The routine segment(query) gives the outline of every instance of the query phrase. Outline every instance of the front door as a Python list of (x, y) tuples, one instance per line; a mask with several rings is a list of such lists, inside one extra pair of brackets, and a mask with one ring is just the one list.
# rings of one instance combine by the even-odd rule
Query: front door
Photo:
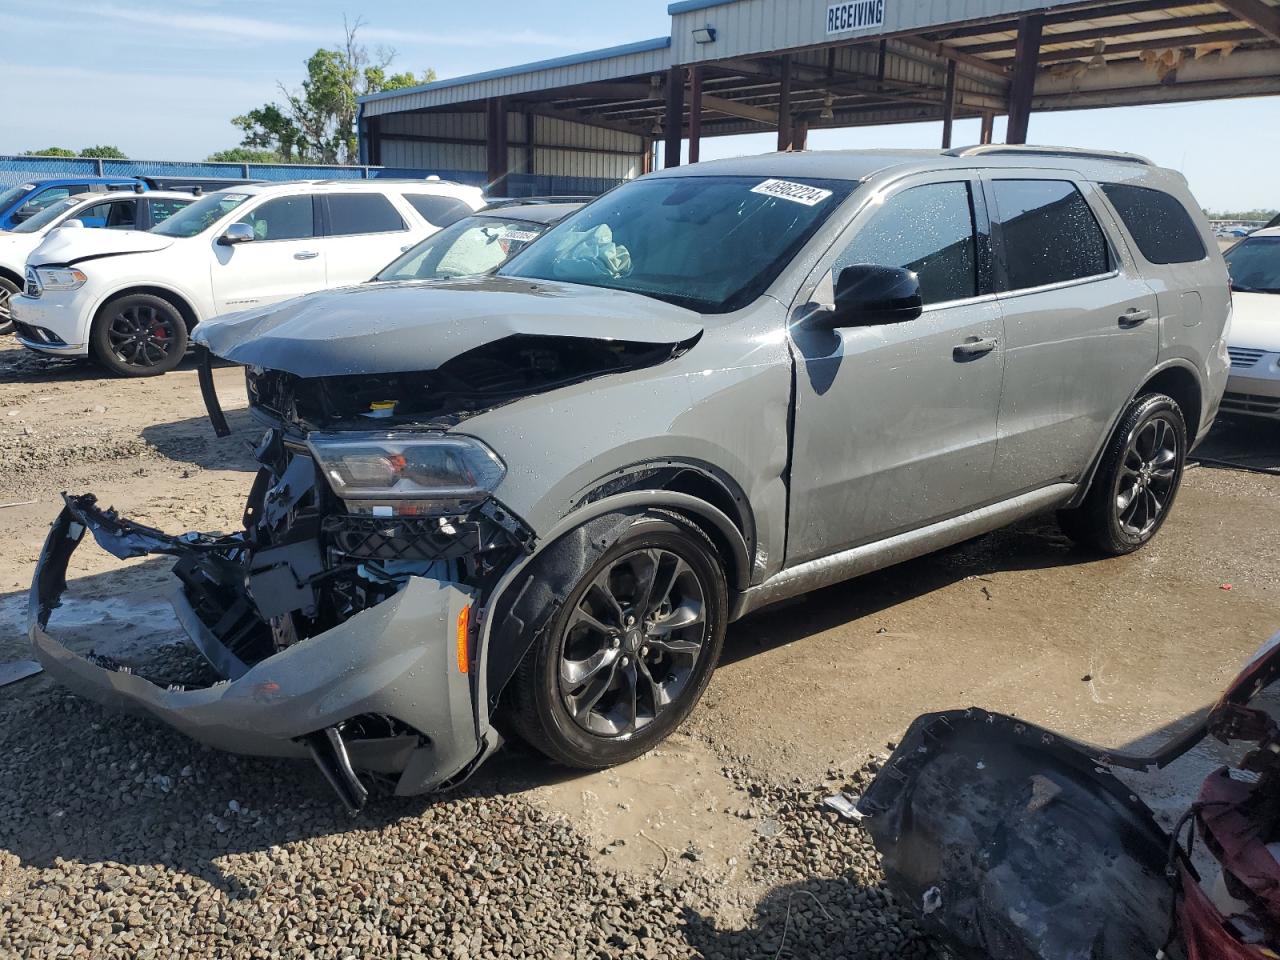
[(1090, 184), (1072, 177), (1012, 170), (989, 174), (985, 184), (992, 211), (998, 294), (1006, 332), (1006, 355), (995, 478), (1000, 493), (1011, 495), (1055, 482), (1079, 480), (1127, 400), (1156, 363), (1159, 347), (1159, 322), (1156, 295), (1103, 230), (1099, 221), (1111, 222), (1110, 215)]
[(213, 243), (212, 285), (217, 312), (222, 313), (268, 304), (324, 288), (327, 284), (325, 258), (317, 235), (313, 199), (309, 193), (268, 198), (240, 216), (236, 222), (247, 224), (254, 230), (254, 240), (229, 246)]
[(914, 179), (871, 201), (858, 215), (819, 269), (826, 270), (812, 298), (815, 304), (830, 304), (833, 280), (845, 266), (861, 263), (905, 267), (918, 274), (925, 308), (920, 318), (900, 323), (822, 331), (799, 322), (791, 329), (797, 369), (788, 566), (927, 524), (989, 502), (1004, 358), (1002, 322), (991, 288), (985, 207), (977, 179), (955, 173)]

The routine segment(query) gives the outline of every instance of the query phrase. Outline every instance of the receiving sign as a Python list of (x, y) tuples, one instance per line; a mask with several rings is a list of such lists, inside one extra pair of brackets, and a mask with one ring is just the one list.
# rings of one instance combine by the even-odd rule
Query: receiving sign
[(830, 35), (883, 26), (884, 22), (885, 0), (851, 0), (851, 2), (836, 3), (828, 5), (826, 20), (826, 34)]

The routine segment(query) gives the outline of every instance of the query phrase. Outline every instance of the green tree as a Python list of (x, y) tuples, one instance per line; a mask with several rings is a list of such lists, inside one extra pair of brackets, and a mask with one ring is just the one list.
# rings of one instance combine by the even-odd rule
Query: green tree
[(371, 52), (356, 37), (363, 21), (347, 24), (344, 19), (345, 42), (340, 46), (318, 49), (306, 62), (307, 76), (298, 90), (279, 87), (285, 103), (269, 103), (232, 119), (232, 123), (244, 132), (241, 147), (275, 151), (285, 162), (354, 163), (358, 158), (356, 119), (359, 96), (434, 81), (435, 71), (427, 69), (420, 77), (411, 72), (387, 73), (396, 51), (380, 47)]
[(25, 151), (23, 155), (73, 158), (77, 156), (75, 151), (66, 148), (58, 147), (49, 147), (41, 149)]
[(276, 150), (257, 149), (246, 147), (236, 147), (212, 153), (205, 160), (212, 162), (259, 163), (278, 163), (283, 162), (282, 156)]
[(84, 148), (79, 153), (79, 157), (84, 158), (111, 159), (120, 160), (129, 159), (118, 147), (107, 145), (98, 145)]

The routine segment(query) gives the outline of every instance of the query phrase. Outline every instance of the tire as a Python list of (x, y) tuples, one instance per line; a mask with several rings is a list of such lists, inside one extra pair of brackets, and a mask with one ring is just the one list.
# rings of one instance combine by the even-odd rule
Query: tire
[(0, 335), (12, 333), (15, 327), (12, 317), (10, 298), (20, 292), (20, 287), (7, 278), (0, 275)]
[[(508, 688), (507, 718), (515, 732), (534, 748), (561, 764), (584, 769), (600, 769), (630, 760), (650, 750), (680, 725), (701, 698), (720, 656), (727, 619), (727, 585), (724, 571), (712, 542), (695, 524), (676, 514), (653, 512), (638, 516), (575, 582), (517, 669)], [(640, 614), (643, 601), (647, 570), (656, 570), (657, 591), (667, 590), (658, 601), (654, 622)], [(627, 626), (627, 616), (636, 616), (636, 626)]]
[(167, 300), (150, 294), (128, 294), (106, 303), (94, 320), (90, 334), (90, 353), (95, 361), (117, 376), (140, 377), (160, 375), (176, 367), (185, 354), (188, 343), (188, 333), (184, 319), (176, 307)]
[(1188, 447), (1185, 420), (1178, 403), (1163, 394), (1146, 394), (1134, 401), (1125, 413), (1107, 445), (1085, 501), (1077, 508), (1058, 512), (1060, 529), (1074, 542), (1113, 556), (1128, 554), (1150, 542), (1168, 517), (1179, 489)]

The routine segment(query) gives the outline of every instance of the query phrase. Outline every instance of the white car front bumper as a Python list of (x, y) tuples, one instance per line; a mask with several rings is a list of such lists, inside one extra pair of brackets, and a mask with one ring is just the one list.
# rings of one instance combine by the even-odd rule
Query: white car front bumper
[(67, 293), (46, 293), (37, 298), (23, 294), (12, 297), (11, 308), (16, 325), (15, 336), (21, 344), (34, 351), (57, 356), (83, 356), (88, 354), (87, 326), (85, 322), (83, 298), (76, 295), (78, 291)]
[(1280, 419), (1280, 352), (1230, 347), (1231, 364), (1226, 390), (1221, 406), (1221, 412), (1229, 414), (1240, 414)]

